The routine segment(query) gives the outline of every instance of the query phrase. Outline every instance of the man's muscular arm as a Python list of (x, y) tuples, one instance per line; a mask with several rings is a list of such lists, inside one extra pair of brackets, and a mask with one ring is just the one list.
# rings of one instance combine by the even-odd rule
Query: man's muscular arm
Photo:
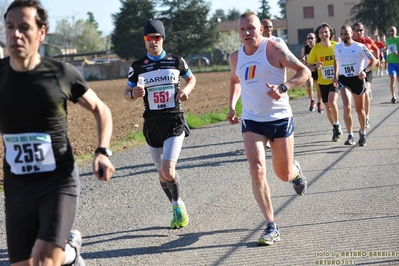
[(294, 76), (289, 79), (285, 83), (289, 89), (295, 86), (297, 86), (303, 83), (310, 78), (311, 74), (311, 73), (307, 66), (300, 62), (300, 60), (296, 58), (288, 48), (288, 47), (284, 45), (278, 44), (276, 48), (280, 50), (280, 55), (279, 60), (280, 64), (284, 67), (290, 69), (295, 72)]

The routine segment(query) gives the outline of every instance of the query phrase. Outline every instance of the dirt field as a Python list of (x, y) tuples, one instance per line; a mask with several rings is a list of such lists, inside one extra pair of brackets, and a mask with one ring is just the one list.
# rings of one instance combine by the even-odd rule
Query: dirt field
[[(142, 100), (138, 100), (133, 102), (128, 102), (124, 100), (123, 93), (126, 86), (126, 79), (89, 82), (89, 85), (110, 108), (113, 116), (113, 136), (112, 141), (117, 141), (134, 131), (142, 128), (142, 120), (143, 107)], [(186, 113), (201, 114), (208, 113), (212, 111), (216, 112), (228, 106), (229, 90), (229, 72), (218, 72), (214, 73), (201, 73), (195, 74), (197, 79), (197, 84), (195, 88), (189, 96), (189, 100), (183, 103), (183, 108)], [(75, 155), (93, 152), (97, 145), (97, 136), (95, 123), (93, 115), (85, 110), (77, 104), (68, 104), (68, 133)], [(0, 180), (2, 176), (3, 145), (0, 146)]]

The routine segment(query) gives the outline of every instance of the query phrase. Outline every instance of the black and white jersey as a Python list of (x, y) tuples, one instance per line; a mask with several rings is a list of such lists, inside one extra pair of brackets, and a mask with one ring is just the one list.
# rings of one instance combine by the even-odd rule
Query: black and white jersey
[(148, 54), (144, 57), (133, 62), (129, 70), (128, 79), (128, 87), (135, 87), (139, 77), (143, 77), (145, 82), (145, 87), (146, 93), (143, 99), (145, 108), (143, 116), (145, 118), (158, 118), (164, 115), (180, 113), (183, 112), (180, 100), (176, 100), (176, 96), (180, 89), (180, 77), (186, 78), (191, 75), (191, 71), (183, 58), (163, 51), (160, 56), (154, 57)]

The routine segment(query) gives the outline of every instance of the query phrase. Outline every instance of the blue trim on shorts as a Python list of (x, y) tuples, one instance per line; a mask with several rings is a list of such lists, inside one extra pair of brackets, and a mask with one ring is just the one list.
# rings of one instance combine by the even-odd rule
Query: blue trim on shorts
[(249, 131), (261, 135), (266, 136), (270, 141), (274, 141), (275, 138), (286, 138), (293, 134), (294, 128), (293, 117), (288, 117), (290, 118), (286, 118), (278, 120), (267, 122), (259, 122), (251, 120), (242, 120), (242, 133)]

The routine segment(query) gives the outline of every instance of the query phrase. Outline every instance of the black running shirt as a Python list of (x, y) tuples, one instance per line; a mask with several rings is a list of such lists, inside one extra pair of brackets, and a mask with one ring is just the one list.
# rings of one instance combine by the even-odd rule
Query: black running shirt
[(128, 79), (128, 86), (135, 87), (139, 77), (144, 77), (146, 94), (143, 99), (145, 108), (143, 116), (145, 119), (158, 118), (170, 114), (183, 113), (183, 112), (180, 100), (176, 101), (176, 96), (180, 89), (180, 76), (186, 78), (191, 75), (191, 71), (183, 58), (179, 56), (167, 53), (164, 50), (160, 56), (154, 57), (148, 54), (144, 57), (138, 60), (133, 62), (129, 70)]
[(33, 70), (25, 72), (14, 71), (10, 66), (9, 57), (0, 61), (0, 131), (2, 135), (5, 150), (4, 163), (4, 172), (5, 176), (10, 174), (28, 176), (33, 174), (38, 176), (45, 175), (61, 165), (69, 164), (74, 162), (72, 149), (67, 136), (67, 99), (75, 103), (88, 90), (88, 86), (76, 68), (71, 65), (48, 58), (43, 58), (41, 63)]
[(307, 61), (308, 56), (312, 48), (308, 45), (308, 44), (304, 46), (305, 60)]

